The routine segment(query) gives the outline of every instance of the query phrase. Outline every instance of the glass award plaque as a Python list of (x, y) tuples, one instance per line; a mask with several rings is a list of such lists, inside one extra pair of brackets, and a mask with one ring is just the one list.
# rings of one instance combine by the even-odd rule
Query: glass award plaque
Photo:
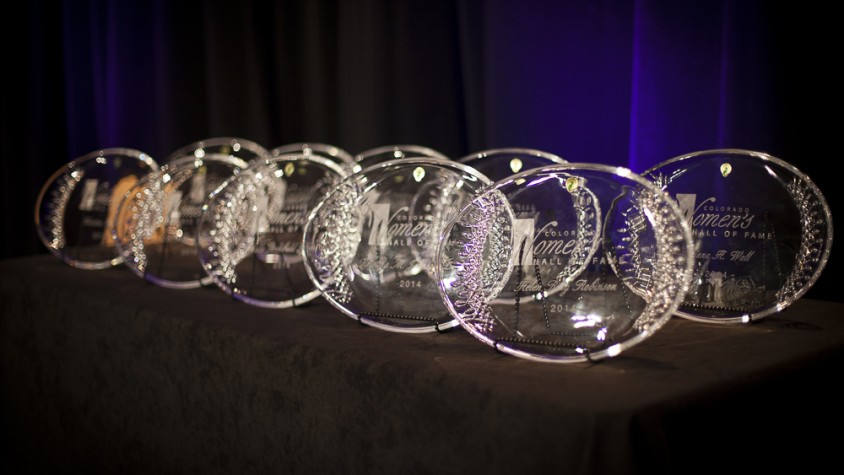
[(382, 146), (366, 150), (354, 156), (354, 162), (351, 166), (351, 172), (354, 173), (360, 171), (364, 168), (388, 161), (411, 158), (433, 158), (443, 160), (449, 160), (449, 157), (434, 149), (418, 145), (410, 144), (402, 144), (398, 145), (390, 145)]
[(200, 217), (204, 204), (214, 190), (247, 167), (247, 162), (229, 155), (204, 154), (201, 159), (195, 156), (184, 156), (167, 162), (156, 172), (148, 174), (126, 193), (116, 215), (113, 231), (114, 239), (125, 264), (137, 275), (149, 282), (164, 287), (178, 289), (198, 288), (211, 282), (200, 262), (197, 245), (197, 231)]
[(441, 296), (451, 314), (470, 334), (498, 351), (531, 360), (558, 363), (596, 361), (613, 356), (655, 334), (671, 317), (689, 286), (693, 254), (690, 228), (675, 203), (653, 184), (626, 169), (594, 164), (571, 163), (531, 169), (502, 180), (475, 196), (445, 229), (437, 252), (436, 271)]
[(481, 188), (490, 184), (489, 180), (472, 168), (453, 161), (428, 158), (408, 158), (380, 163), (349, 176), (319, 203), (310, 216), (305, 229), (303, 253), (309, 276), (327, 301), (346, 315), (366, 325), (394, 332), (419, 333), (448, 330), (459, 325), (444, 306), (438, 290), (434, 270), (437, 242), (442, 231), (459, 209)]
[(87, 154), (68, 163), (55, 172), (42, 187), (35, 203), (35, 225), (40, 239), (49, 251), (73, 267), (96, 270), (119, 265), (123, 261), (113, 244), (111, 228), (114, 216), (124, 193), (147, 174), (158, 170), (159, 166), (151, 157), (141, 151), (125, 148), (108, 148)]
[(270, 156), (275, 157), (281, 155), (288, 155), (292, 154), (305, 155), (314, 155), (328, 159), (344, 167), (354, 163), (354, 157), (347, 151), (333, 145), (321, 143), (310, 143), (300, 142), (283, 145), (270, 150)]
[(556, 155), (539, 150), (526, 148), (496, 148), (473, 153), (460, 158), (456, 161), (473, 167), (495, 182), (517, 173), (536, 168), (558, 164), (567, 163), (564, 159)]
[(234, 160), (241, 160), (248, 163), (254, 160), (264, 159), (269, 156), (269, 151), (261, 145), (253, 141), (236, 137), (211, 137), (188, 144), (174, 151), (168, 155), (165, 163), (185, 157), (191, 156), (198, 159), (202, 159), (207, 156), (224, 157), (230, 157)]
[(737, 149), (718, 149), (697, 152), (669, 159), (642, 173), (676, 200), (691, 228), (696, 247), (694, 277), (689, 291), (677, 311), (677, 315), (693, 320), (721, 323), (750, 323), (782, 310), (799, 298), (815, 283), (827, 263), (832, 243), (832, 219), (827, 202), (810, 178), (785, 161), (761, 152)]
[(206, 272), (222, 290), (237, 300), (251, 305), (268, 308), (286, 308), (304, 304), (319, 296), (306, 272), (301, 251), (303, 231), (308, 214), (322, 197), (337, 186), (346, 172), (336, 163), (317, 155), (295, 155), (282, 155), (255, 162), (215, 192), (204, 208), (199, 229), (200, 259)]

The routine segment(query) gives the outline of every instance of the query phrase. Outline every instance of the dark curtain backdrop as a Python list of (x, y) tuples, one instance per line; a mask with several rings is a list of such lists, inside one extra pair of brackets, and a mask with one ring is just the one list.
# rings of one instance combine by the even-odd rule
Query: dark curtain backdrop
[[(575, 0), (571, 1), (447, 0), (403, 1), (346, 0), (212, 1), (31, 1), (4, 5), (2, 125), (2, 258), (46, 252), (33, 229), (34, 204), (40, 187), (55, 170), (74, 158), (106, 146), (140, 149), (159, 161), (176, 148), (205, 138), (227, 136), (251, 139), (269, 148), (297, 141), (330, 143), (353, 153), (381, 145), (407, 143), (429, 146), (454, 157), (493, 147), (529, 147), (555, 153), (570, 161), (623, 165), (639, 172), (665, 159), (696, 150), (731, 147), (764, 151), (794, 164), (817, 183), (835, 212), (841, 199), (837, 184), (841, 53), (833, 11), (792, 2), (721, 0), (679, 2), (672, 0)], [(842, 300), (836, 288), (836, 250), (808, 297)]]

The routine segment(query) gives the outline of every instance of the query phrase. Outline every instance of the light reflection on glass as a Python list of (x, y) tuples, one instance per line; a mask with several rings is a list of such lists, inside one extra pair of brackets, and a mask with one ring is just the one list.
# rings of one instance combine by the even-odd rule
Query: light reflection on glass
[(511, 169), (513, 173), (517, 173), (522, 169), (523, 165), (522, 161), (518, 158), (513, 158), (510, 162), (510, 169)]
[(421, 181), (425, 176), (425, 172), (424, 168), (420, 167), (418, 167), (414, 169), (413, 174), (413, 178), (414, 178), (416, 182), (421, 182)]

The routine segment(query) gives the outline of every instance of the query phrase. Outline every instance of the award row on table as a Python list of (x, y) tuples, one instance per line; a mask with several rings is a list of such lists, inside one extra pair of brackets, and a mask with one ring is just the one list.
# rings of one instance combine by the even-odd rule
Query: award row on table
[(673, 316), (704, 322), (734, 324), (756, 322), (791, 305), (815, 283), (829, 259), (832, 241), (832, 216), (823, 195), (810, 178), (785, 161), (761, 152), (737, 149), (707, 150), (671, 158), (638, 175), (623, 167), (571, 162), (537, 149), (493, 148), (454, 160), (426, 146), (391, 144), (354, 155), (326, 143), (294, 143), (270, 150), (241, 138), (217, 137), (186, 145), (159, 163), (139, 150), (120, 148), (98, 150), (70, 162), (54, 173), (43, 187), (35, 207), (36, 228), (45, 246), (70, 266), (93, 270), (124, 265), (150, 283), (179, 290), (215, 285), (245, 305), (283, 309), (324, 298), (341, 313), (367, 325), (388, 331), (422, 333), (461, 327), (500, 352), (532, 360), (563, 363), (593, 361), (611, 357), (651, 336)]

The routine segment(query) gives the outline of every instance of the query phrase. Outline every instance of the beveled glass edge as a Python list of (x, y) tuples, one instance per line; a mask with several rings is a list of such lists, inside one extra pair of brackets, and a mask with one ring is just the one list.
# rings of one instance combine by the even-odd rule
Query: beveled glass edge
[(527, 155), (545, 159), (557, 164), (568, 163), (567, 160), (558, 155), (538, 149), (519, 147), (503, 147), (499, 148), (492, 148), (479, 151), (468, 154), (461, 157), (456, 160), (460, 163), (467, 163), (477, 159), (480, 159), (492, 154), (506, 154)]
[(297, 152), (291, 152), (274, 155), (270, 155), (263, 158), (251, 160), (249, 166), (254, 169), (260, 166), (266, 166), (275, 164), (284, 161), (298, 161), (302, 160), (316, 163), (332, 170), (340, 175), (343, 179), (349, 174), (349, 170), (337, 162), (322, 156)]
[(354, 157), (351, 153), (340, 147), (326, 143), (316, 142), (294, 142), (275, 147), (269, 151), (269, 156), (274, 156), (290, 154), (300, 154), (309, 155), (303, 151), (309, 149), (328, 154), (341, 163), (352, 163), (355, 161)]
[(196, 150), (208, 147), (238, 144), (242, 145), (246, 150), (253, 153), (257, 158), (264, 157), (269, 155), (269, 150), (262, 145), (252, 140), (231, 136), (219, 136), (206, 138), (192, 142), (178, 148), (167, 155), (165, 162), (169, 162), (184, 156), (193, 156)]
[(435, 158), (448, 159), (449, 157), (443, 153), (430, 147), (414, 144), (395, 144), (391, 145), (385, 145), (367, 149), (358, 153), (354, 157), (356, 162), (368, 157), (391, 151), (408, 151), (421, 154), (431, 158)]

